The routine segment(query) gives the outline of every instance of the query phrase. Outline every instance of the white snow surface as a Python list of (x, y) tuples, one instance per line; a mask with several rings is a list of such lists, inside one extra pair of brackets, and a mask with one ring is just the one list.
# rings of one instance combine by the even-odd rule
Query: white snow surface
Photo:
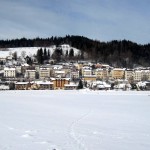
[[(52, 55), (55, 49), (55, 47), (17, 47), (19, 48), (8, 48), (5, 50), (0, 50), (0, 57), (4, 58), (11, 55), (9, 54), (12, 53), (17, 52), (17, 55), (20, 56), (21, 56), (22, 51), (23, 52), (26, 52), (26, 55), (31, 56), (33, 56), (35, 53), (35, 55), (37, 54), (37, 50), (41, 48), (44, 50), (44, 48), (47, 48), (45, 49), (50, 51), (50, 55)], [(71, 48), (74, 50), (74, 54), (77, 55), (79, 54), (80, 50), (73, 47), (68, 47), (68, 49), (62, 47), (62, 49), (65, 56), (67, 49), (68, 51), (69, 52)]]
[(73, 150), (149, 150), (150, 146), (150, 92), (132, 91), (92, 91), (88, 90), (70, 91), (52, 91), (0, 91), (0, 150)]

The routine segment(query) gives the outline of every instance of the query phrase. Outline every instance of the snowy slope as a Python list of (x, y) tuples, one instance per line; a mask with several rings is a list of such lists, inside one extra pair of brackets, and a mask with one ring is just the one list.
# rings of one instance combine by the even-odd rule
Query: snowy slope
[(150, 92), (121, 92), (105, 91), (101, 92), (99, 91), (91, 92), (84, 90), (80, 91), (6, 91), (0, 91), (0, 150), (77, 150), (149, 150), (150, 146), (150, 96)]
[[(25, 47), (13, 48), (9, 48), (5, 50), (2, 50), (1, 48), (0, 53), (0, 58), (4, 58), (10, 55), (10, 53), (12, 53), (17, 52), (18, 56), (21, 56), (21, 54), (24, 50), (26, 53), (26, 55), (30, 56), (36, 54), (38, 49), (42, 48), (44, 51), (44, 48), (46, 48), (46, 50), (50, 50), (50, 55), (52, 55), (56, 47), (57, 46), (51, 46), (53, 47)], [(62, 49), (65, 55), (67, 50), (69, 51), (67, 52), (69, 52), (71, 48), (73, 48), (75, 56), (76, 55), (81, 51), (77, 49), (72, 47), (68, 46), (67, 48), (63, 46)]]

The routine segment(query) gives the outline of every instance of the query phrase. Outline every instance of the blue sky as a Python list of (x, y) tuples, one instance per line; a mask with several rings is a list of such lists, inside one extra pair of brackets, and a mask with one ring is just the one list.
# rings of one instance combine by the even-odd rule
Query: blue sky
[(142, 44), (150, 43), (150, 18), (149, 20), (150, 12), (150, 0), (0, 0), (0, 39), (23, 38), (21, 37), (32, 38), (40, 37), (42, 38), (54, 36), (77, 35), (85, 36), (89, 38), (98, 40), (102, 41), (121, 40), (125, 39)]

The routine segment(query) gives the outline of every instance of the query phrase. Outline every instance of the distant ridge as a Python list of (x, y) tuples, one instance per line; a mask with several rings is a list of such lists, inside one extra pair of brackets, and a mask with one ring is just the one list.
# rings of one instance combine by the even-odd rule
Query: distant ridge
[(0, 40), (0, 48), (5, 48), (26, 47), (48, 47), (54, 45), (58, 46), (61, 44), (69, 44), (69, 45), (78, 49), (82, 52), (86, 52), (87, 56), (83, 56), (83, 59), (92, 60), (92, 61), (108, 63), (108, 64), (119, 67), (127, 67), (131, 68), (135, 66), (135, 65), (150, 66), (150, 44), (143, 44), (145, 45), (138, 44), (134, 42), (126, 40), (122, 40), (118, 41), (119, 40), (115, 40), (108, 42), (103, 42), (96, 40), (90, 39), (86, 37), (82, 36), (66, 35), (68, 36), (62, 37), (55, 37), (53, 36), (49, 38), (44, 38), (26, 39), (26, 38), (7, 40)]

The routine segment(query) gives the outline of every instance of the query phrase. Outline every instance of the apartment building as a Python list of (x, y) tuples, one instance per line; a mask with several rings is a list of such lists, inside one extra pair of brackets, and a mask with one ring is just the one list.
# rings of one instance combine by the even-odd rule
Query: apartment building
[(142, 77), (142, 71), (140, 70), (135, 70), (133, 73), (134, 82), (135, 81), (141, 81)]
[(134, 75), (133, 70), (131, 69), (126, 69), (125, 72), (125, 79), (128, 80), (132, 80)]
[(112, 71), (112, 78), (115, 79), (123, 79), (124, 77), (125, 69), (119, 68), (114, 68)]
[(29, 79), (35, 79), (36, 77), (36, 70), (26, 70), (25, 77)]
[(95, 74), (97, 78), (102, 79), (107, 79), (109, 77), (109, 73), (108, 69), (105, 69), (99, 68), (95, 70)]
[(39, 71), (39, 78), (42, 79), (49, 78), (50, 76), (50, 69), (48, 68), (40, 68)]
[(9, 78), (15, 78), (16, 76), (16, 68), (9, 68), (5, 67), (4, 70), (4, 77)]
[(60, 89), (64, 89), (65, 85), (70, 83), (70, 78), (51, 78), (50, 80), (53, 84), (53, 86), (55, 90)]

